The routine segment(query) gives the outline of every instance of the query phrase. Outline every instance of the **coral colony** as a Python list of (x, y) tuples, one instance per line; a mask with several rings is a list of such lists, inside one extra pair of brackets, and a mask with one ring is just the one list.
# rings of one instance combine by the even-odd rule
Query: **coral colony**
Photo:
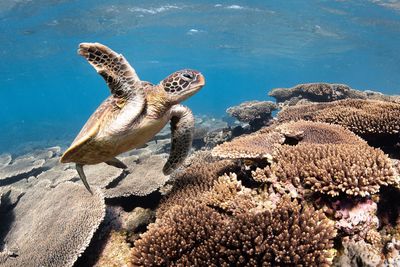
[[(400, 191), (399, 187), (400, 97), (384, 95), (377, 92), (356, 90), (341, 84), (314, 83), (298, 85), (292, 88), (278, 88), (269, 92), (277, 101), (248, 101), (226, 111), (238, 121), (228, 125), (225, 121), (197, 116), (192, 153), (181, 168), (169, 176), (161, 175), (170, 147), (170, 134), (168, 129), (162, 131), (144, 147), (124, 154), (121, 158), (130, 168), (129, 173), (103, 164), (90, 166), (87, 171), (94, 194), (88, 193), (73, 170), (73, 165), (61, 165), (57, 163), (61, 153), (59, 148), (51, 148), (15, 158), (3, 153), (0, 158), (0, 266), (274, 266), (400, 266)], [(280, 110), (274, 118), (273, 110)]]

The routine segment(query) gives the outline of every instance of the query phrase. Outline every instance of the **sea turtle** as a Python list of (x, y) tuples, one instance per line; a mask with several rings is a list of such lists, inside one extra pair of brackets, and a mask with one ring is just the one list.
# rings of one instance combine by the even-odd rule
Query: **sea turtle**
[(172, 134), (172, 139), (170, 155), (163, 169), (163, 174), (168, 175), (181, 164), (187, 155), (191, 147), (194, 128), (194, 119), (191, 110), (179, 103), (199, 91), (205, 85), (205, 80), (202, 74), (198, 71), (186, 69), (175, 72), (156, 85), (140, 80), (135, 71), (121, 54), (118, 54), (104, 45), (97, 43), (81, 43), (77, 52), (88, 60), (88, 61), (105, 80), (110, 90), (111, 94), (97, 109), (91, 116), (71, 145), (65, 152), (59, 160), (63, 163), (74, 162), (78, 173), (88, 191), (92, 192), (84, 174), (83, 166), (89, 164), (97, 164), (103, 162), (116, 167), (126, 169), (126, 165), (115, 157), (120, 154), (129, 150), (143, 146), (147, 142), (156, 134), (170, 121)]

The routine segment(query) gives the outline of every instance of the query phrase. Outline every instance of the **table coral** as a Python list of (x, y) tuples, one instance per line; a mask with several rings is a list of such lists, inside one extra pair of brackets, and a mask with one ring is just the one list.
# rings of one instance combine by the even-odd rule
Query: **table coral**
[(255, 133), (233, 139), (232, 141), (223, 143), (224, 144), (219, 145), (212, 150), (212, 155), (218, 157), (232, 159), (242, 159), (265, 158), (271, 158), (271, 155), (277, 146), (283, 144), (285, 140), (284, 135), (278, 132), (271, 129), (272, 130), (259, 131)]
[(278, 120), (282, 122), (284, 121), (297, 120), (301, 119), (322, 122), (326, 122), (340, 125), (350, 130), (368, 141), (372, 141), (381, 138), (391, 138), (398, 142), (400, 129), (400, 103), (396, 103), (372, 100), (347, 99), (328, 103), (324, 103), (296, 106), (283, 109), (278, 115)]
[[(0, 233), (6, 233), (4, 240), (7, 247), (15, 249), (15, 255), (11, 257), (6, 257), (0, 264), (4, 266), (71, 266), (88, 245), (94, 233), (99, 226), (105, 214), (105, 206), (103, 197), (100, 190), (96, 190), (93, 195), (87, 193), (84, 187), (70, 182), (63, 183), (54, 188), (50, 188), (50, 181), (42, 180), (35, 187), (25, 193), (14, 208), (6, 214), (1, 226)], [(3, 228), (8, 226), (8, 230)]]
[(286, 101), (295, 104), (294, 99), (298, 100), (305, 99), (315, 102), (326, 102), (338, 100), (348, 98), (358, 98), (363, 99), (367, 98), (366, 94), (357, 90), (355, 90), (344, 84), (317, 83), (307, 83), (305, 84), (299, 84), (291, 88), (277, 88), (273, 89), (269, 92), (269, 96), (273, 97), (279, 102), (284, 102)]

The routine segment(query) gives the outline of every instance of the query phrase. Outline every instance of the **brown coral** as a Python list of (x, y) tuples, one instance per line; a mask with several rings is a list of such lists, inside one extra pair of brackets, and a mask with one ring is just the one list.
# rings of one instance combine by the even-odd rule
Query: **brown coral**
[(130, 252), (131, 248), (129, 243), (126, 241), (127, 237), (125, 232), (111, 231), (108, 236), (105, 244), (100, 254), (99, 258), (94, 266), (97, 267), (125, 267), (129, 266), (130, 262)]
[(306, 99), (315, 102), (325, 102), (334, 101), (347, 98), (359, 98), (364, 99), (367, 97), (366, 94), (360, 91), (352, 89), (347, 85), (343, 84), (315, 83), (308, 83), (306, 84), (300, 84), (295, 86), (291, 88), (276, 88), (271, 91), (268, 95), (275, 98), (279, 102), (283, 102), (287, 101), (293, 104), (302, 99)]
[(253, 131), (257, 130), (266, 125), (272, 118), (272, 112), (278, 109), (278, 106), (274, 103), (270, 101), (246, 101), (237, 106), (231, 107), (226, 110), (226, 111), (230, 116), (235, 117), (238, 121), (249, 123)]
[[(149, 226), (149, 230), (136, 242), (132, 252), (133, 258), (132, 262), (134, 266), (176, 266), (180, 264), (187, 266), (204, 264), (204, 266), (209, 266), (216, 263), (211, 261), (213, 257), (215, 261), (215, 255), (216, 251), (212, 249), (216, 244), (212, 244), (209, 248), (209, 243), (215, 243), (211, 240), (216, 237), (216, 233), (223, 222), (223, 216), (219, 214), (212, 209), (204, 205), (198, 205), (194, 202), (187, 201), (185, 208), (178, 206), (173, 207), (164, 218)], [(197, 257), (196, 261), (192, 260)]]
[(338, 125), (326, 123), (308, 121), (300, 120), (281, 124), (276, 127), (276, 130), (283, 134), (287, 138), (291, 137), (298, 140), (301, 143), (326, 144), (366, 144), (366, 142), (352, 132)]
[(277, 115), (280, 122), (300, 119), (331, 123), (340, 125), (359, 135), (365, 139), (370, 140), (391, 136), (398, 140), (400, 129), (400, 104), (396, 103), (372, 100), (367, 100), (348, 99), (327, 103), (312, 104), (290, 107), (283, 110)]
[(210, 163), (204, 161), (200, 161), (193, 164), (175, 177), (175, 181), (172, 189), (161, 202), (157, 212), (158, 217), (162, 216), (169, 208), (175, 205), (179, 205), (182, 206), (186, 204), (187, 200), (195, 198), (211, 189), (214, 183), (219, 177), (225, 173), (229, 173), (237, 168), (234, 162), (227, 160), (223, 160)]
[[(364, 145), (336, 144), (301, 144), (294, 146), (289, 146), (285, 145), (278, 148), (274, 157), (274, 162), (271, 166), (267, 166), (264, 171), (265, 179), (274, 175), (280, 180), (284, 181), (289, 180), (296, 186), (303, 185), (311, 189), (315, 192), (319, 192), (333, 196), (337, 196), (341, 193), (364, 196), (377, 193), (381, 185), (393, 184), (396, 183), (396, 178), (390, 161), (381, 150)], [(258, 179), (263, 181), (262, 174), (258, 173)]]
[(333, 239), (336, 234), (332, 222), (326, 218), (323, 212), (284, 197), (274, 211), (254, 212), (248, 212), (231, 217), (223, 214), (205, 205), (189, 201), (185, 207), (173, 207), (168, 214), (150, 227), (149, 231), (136, 241), (132, 253), (134, 266), (158, 266), (162, 265), (171, 266), (234, 266), (308, 265), (329, 266), (333, 257), (332, 253)]
[(383, 262), (381, 256), (381, 252), (371, 245), (367, 243), (363, 240), (356, 241), (353, 239), (346, 237), (343, 241), (342, 246), (343, 244), (343, 250), (334, 260), (333, 265), (338, 267), (343, 266), (381, 266)]
[(235, 159), (271, 158), (271, 155), (277, 146), (283, 144), (285, 140), (285, 136), (280, 133), (273, 130), (267, 129), (269, 130), (264, 130), (248, 135), (239, 137), (229, 142), (226, 142), (216, 147), (212, 150), (212, 155), (218, 157), (224, 158)]

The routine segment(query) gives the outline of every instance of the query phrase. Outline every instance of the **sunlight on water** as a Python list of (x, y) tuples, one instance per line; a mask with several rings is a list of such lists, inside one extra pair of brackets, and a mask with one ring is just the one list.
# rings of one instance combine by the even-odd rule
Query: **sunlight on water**
[(174, 1), (166, 3), (159, 1), (132, 1), (2, 0), (0, 4), (0, 122), (2, 126), (0, 136), (0, 152), (18, 149), (19, 145), (28, 142), (32, 145), (43, 146), (70, 142), (93, 111), (109, 93), (103, 81), (87, 63), (75, 53), (79, 42), (101, 42), (123, 54), (135, 68), (141, 79), (157, 83), (175, 70), (186, 68), (198, 69), (206, 76), (207, 84), (202, 91), (186, 102), (195, 113), (223, 116), (226, 108), (246, 100), (268, 99), (267, 92), (274, 87), (289, 87), (299, 83), (324, 81), (329, 82), (344, 83), (358, 89), (373, 89), (390, 94), (400, 94), (400, 56), (398, 52), (400, 45), (400, 1), (388, 0), (310, 1), (304, 0), (276, 1)]

